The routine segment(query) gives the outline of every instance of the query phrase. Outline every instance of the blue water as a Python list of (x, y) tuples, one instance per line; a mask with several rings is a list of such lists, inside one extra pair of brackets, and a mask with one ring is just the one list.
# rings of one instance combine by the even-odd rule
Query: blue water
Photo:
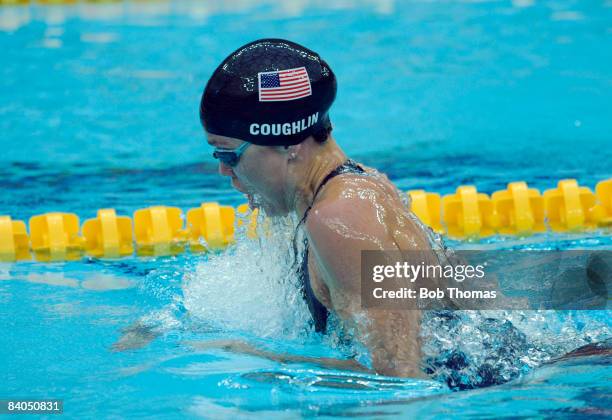
[[(523, 180), (543, 191), (568, 176), (593, 189), (596, 182), (612, 176), (612, 2), (607, 1), (384, 1), (344, 2), (242, 2), (212, 6), (196, 2), (123, 3), (64, 7), (0, 7), (0, 212), (22, 220), (47, 211), (71, 211), (86, 219), (94, 216), (98, 208), (113, 207), (123, 215), (156, 203), (189, 208), (210, 200), (235, 205), (245, 201), (217, 172), (197, 118), (199, 96), (211, 71), (232, 49), (259, 37), (288, 37), (317, 51), (331, 64), (339, 80), (338, 99), (331, 112), (335, 138), (351, 156), (383, 171), (402, 189), (422, 188), (446, 194), (462, 183), (473, 183), (484, 193), (504, 188), (508, 181)], [(188, 255), (156, 259), (88, 260), (58, 264), (26, 263), (0, 265), (0, 397), (62, 397), (69, 417), (198, 416), (210, 418), (326, 415), (449, 417), (566, 416), (610, 415), (610, 357), (596, 356), (552, 362), (568, 350), (611, 337), (610, 311), (496, 314), (512, 321), (539, 351), (526, 357), (527, 370), (511, 383), (479, 390), (452, 392), (440, 382), (392, 379), (323, 368), (304, 363), (283, 364), (201, 345), (212, 341), (239, 339), (276, 353), (346, 358), (354, 349), (342, 347), (334, 337), (319, 338), (306, 328), (307, 312), (286, 272), (286, 229), (279, 228), (264, 250), (258, 242), (241, 241), (237, 248), (216, 256)], [(611, 232), (600, 230), (574, 235), (543, 234), (526, 240), (495, 238), (482, 241), (487, 247), (584, 248), (612, 249)], [(466, 343), (480, 320), (476, 314), (466, 320)], [(141, 330), (125, 331), (138, 321)]]

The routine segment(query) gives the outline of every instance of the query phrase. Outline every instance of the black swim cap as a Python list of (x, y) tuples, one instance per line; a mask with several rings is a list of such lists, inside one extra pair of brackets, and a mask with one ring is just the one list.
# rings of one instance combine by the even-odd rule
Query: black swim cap
[(200, 104), (200, 119), (205, 129), (210, 133), (236, 138), (255, 144), (270, 146), (298, 144), (309, 136), (321, 130), (331, 130), (328, 112), (335, 98), (337, 89), (335, 75), (324, 60), (316, 53), (298, 44), (282, 39), (261, 39), (242, 46), (226, 58), (217, 68), (206, 85)]

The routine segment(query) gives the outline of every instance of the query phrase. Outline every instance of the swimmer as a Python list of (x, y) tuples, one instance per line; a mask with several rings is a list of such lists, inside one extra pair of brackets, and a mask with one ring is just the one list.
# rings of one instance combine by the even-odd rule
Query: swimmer
[[(206, 87), (200, 105), (200, 116), (208, 141), (214, 148), (213, 156), (218, 159), (220, 173), (230, 178), (234, 187), (247, 195), (252, 207), (261, 207), (268, 216), (296, 215), (299, 222), (295, 238), (303, 234), (306, 240), (298, 273), (315, 331), (326, 333), (328, 314), (333, 311), (370, 351), (374, 373), (404, 377), (423, 377), (427, 367), (440, 366), (461, 371), (469, 361), (458, 353), (449, 353), (423, 366), (420, 337), (422, 314), (415, 310), (400, 311), (365, 309), (360, 305), (361, 250), (418, 251), (418, 263), (438, 264), (438, 256), (431, 246), (429, 234), (409, 211), (399, 191), (380, 173), (348, 158), (333, 138), (329, 111), (336, 95), (336, 79), (328, 64), (312, 51), (286, 40), (268, 39), (252, 42), (235, 51), (215, 70)], [(373, 372), (355, 361), (278, 354), (235, 340), (209, 341), (201, 343), (184, 343), (200, 350), (215, 348), (258, 356), (284, 363), (310, 363), (328, 368)], [(145, 319), (125, 329), (122, 336), (112, 349), (116, 351), (134, 350), (145, 346), (163, 332)], [(596, 258), (589, 262), (584, 282), (607, 301), (611, 264)], [(508, 360), (519, 359), (524, 341), (520, 332), (508, 322), (501, 323), (488, 320), (481, 328), (488, 334), (487, 327), (500, 330), (509, 343), (504, 353)], [(477, 383), (467, 383), (453, 375), (447, 381), (454, 390), (505, 382), (509, 378), (480, 369), (486, 373)], [(576, 283), (576, 275), (563, 276), (566, 282)], [(558, 295), (563, 298), (565, 287), (558, 287)], [(457, 318), (451, 314), (446, 316), (451, 323)]]
[(334, 312), (369, 350), (375, 373), (391, 376), (421, 377), (420, 312), (416, 310), (397, 311), (361, 308), (360, 284), (361, 250), (389, 250), (418, 251), (422, 261), (435, 262), (437, 258), (431, 247), (426, 231), (412, 217), (399, 192), (384, 175), (348, 158), (333, 137), (329, 111), (336, 96), (336, 78), (331, 68), (317, 53), (295, 43), (280, 39), (262, 39), (245, 45), (232, 53), (217, 67), (207, 84), (201, 99), (200, 116), (209, 144), (215, 148), (213, 155), (219, 162), (219, 174), (229, 177), (234, 188), (248, 196), (251, 206), (261, 207), (269, 217), (296, 214), (305, 237), (305, 248), (302, 265), (299, 270), (304, 296), (310, 310), (316, 331), (325, 332), (329, 312)]

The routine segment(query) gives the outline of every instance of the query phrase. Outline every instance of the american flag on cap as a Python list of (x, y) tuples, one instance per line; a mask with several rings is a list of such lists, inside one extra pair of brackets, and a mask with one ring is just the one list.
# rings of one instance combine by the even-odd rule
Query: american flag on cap
[(264, 72), (258, 73), (259, 87), (259, 102), (282, 101), (289, 101), (312, 95), (311, 84), (305, 67), (300, 67), (291, 69), (278, 71)]

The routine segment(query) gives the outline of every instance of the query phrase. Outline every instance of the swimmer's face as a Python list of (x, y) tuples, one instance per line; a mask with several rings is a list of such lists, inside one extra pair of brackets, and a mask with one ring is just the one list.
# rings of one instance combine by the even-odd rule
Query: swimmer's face
[[(255, 145), (250, 145), (244, 152), (235, 166), (231, 167), (219, 160), (219, 174), (231, 177), (231, 184), (237, 190), (247, 195), (251, 206), (254, 206), (254, 195), (257, 195), (258, 201), (257, 205), (263, 207), (267, 215), (286, 215), (289, 210), (285, 203), (285, 192), (287, 168), (287, 153), (281, 147), (271, 147)], [(207, 142), (215, 148), (236, 149), (246, 142), (238, 139), (207, 133)]]

